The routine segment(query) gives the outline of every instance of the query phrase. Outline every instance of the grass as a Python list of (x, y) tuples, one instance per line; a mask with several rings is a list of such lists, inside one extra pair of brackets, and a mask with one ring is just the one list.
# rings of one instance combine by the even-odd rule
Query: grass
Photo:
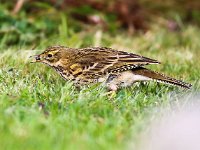
[[(73, 27), (68, 24), (66, 19), (62, 14), (58, 30), (51, 35), (48, 33), (39, 36), (37, 31), (31, 30), (30, 34), (32, 38), (28, 42), (27, 35), (29, 33), (28, 26), (24, 27), (26, 34), (19, 28), (15, 28), (18, 32), (12, 37), (13, 31), (5, 32), (1, 40), (0, 45), (1, 54), (0, 55), (0, 141), (1, 149), (35, 149), (120, 149), (125, 149), (129, 147), (130, 142), (136, 145), (140, 134), (148, 129), (148, 122), (154, 119), (163, 107), (171, 108), (173, 105), (177, 105), (182, 102), (176, 98), (181, 97), (190, 93), (199, 91), (200, 85), (199, 77), (200, 73), (199, 59), (200, 53), (200, 41), (199, 37), (200, 33), (200, 29), (193, 25), (185, 25), (181, 31), (175, 32), (170, 32), (158, 25), (152, 25), (152, 29), (145, 34), (139, 34), (135, 36), (128, 36), (126, 33), (122, 32), (113, 35), (108, 32), (104, 32), (100, 29), (93, 28), (87, 31), (75, 32)], [(32, 54), (40, 52), (50, 45), (60, 44), (72, 47), (80, 47), (96, 45), (107, 46), (140, 54), (163, 61), (161, 65), (149, 66), (150, 68), (178, 78), (181, 78), (193, 84), (192, 91), (185, 91), (181, 89), (161, 84), (152, 83), (144, 84), (137, 84), (130, 88), (120, 90), (112, 100), (105, 96), (106, 90), (100, 86), (95, 86), (78, 90), (73, 87), (72, 83), (64, 81), (56, 72), (42, 64), (30, 64), (28, 58)], [(36, 50), (29, 50), (37, 43)], [(39, 29), (41, 21), (34, 26), (30, 25), (34, 28), (38, 25)], [(16, 19), (15, 22), (21, 23), (20, 19)], [(34, 35), (38, 35), (40, 39), (35, 38)], [(3, 26), (0, 31), (5, 31)], [(61, 33), (63, 30), (66, 34)], [(43, 40), (42, 36), (46, 37)]]

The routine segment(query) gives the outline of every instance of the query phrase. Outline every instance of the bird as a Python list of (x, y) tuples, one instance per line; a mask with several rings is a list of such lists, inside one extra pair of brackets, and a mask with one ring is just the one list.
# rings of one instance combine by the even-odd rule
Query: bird
[(57, 45), (59, 46), (50, 46), (45, 49), (45, 51), (40, 54), (32, 56), (33, 60), (32, 62), (40, 62), (49, 66), (57, 72), (66, 80), (72, 81), (76, 87), (89, 86), (93, 84), (102, 83), (110, 91), (116, 91), (122, 88), (132, 86), (134, 83), (142, 81), (153, 81), (161, 83), (168, 84), (180, 87), (187, 89), (190, 89), (192, 85), (183, 81), (170, 77), (158, 72), (145, 68), (146, 65), (156, 64), (160, 64), (160, 62), (154, 59), (135, 54), (129, 52), (117, 50), (111, 48), (105, 47), (95, 47), (77, 48), (73, 48)]

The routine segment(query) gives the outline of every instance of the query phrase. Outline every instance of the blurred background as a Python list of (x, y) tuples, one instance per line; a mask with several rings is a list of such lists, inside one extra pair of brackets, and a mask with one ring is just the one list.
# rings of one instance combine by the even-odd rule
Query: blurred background
[[(91, 30), (95, 30), (100, 29), (113, 35), (119, 34), (126, 31), (128, 35), (134, 36), (137, 34), (144, 34), (151, 30), (153, 24), (159, 25), (160, 28), (165, 28), (171, 32), (178, 32), (182, 30), (185, 25), (189, 25), (200, 26), (200, 4), (199, 0), (165, 0), (167, 1), (159, 0), (93, 0), (83, 0), (79, 1), (73, 0), (0, 0), (0, 37), (1, 43), (6, 42), (2, 45), (6, 46), (20, 42), (23, 45), (39, 45), (41, 41), (45, 42), (54, 39), (54, 37), (58, 35), (64, 38), (68, 38), (72, 37), (74, 33), (85, 31), (89, 34)], [(80, 45), (92, 45), (88, 40), (88, 43), (80, 43)]]
[[(25, 149), (34, 150), (54, 149), (110, 150), (134, 149), (149, 150), (199, 150), (200, 120), (199, 104), (200, 74), (200, 0), (195, 0), (0, 0), (0, 149), (5, 150), (10, 149), (14, 150)], [(100, 86), (94, 86), (77, 90), (71, 83), (64, 80), (52, 69), (42, 64), (36, 64), (30, 63), (29, 56), (40, 53), (50, 45), (61, 45), (78, 48), (90, 46), (105, 46), (120, 50), (128, 51), (161, 61), (162, 65), (152, 65), (147, 67), (157, 71), (192, 84), (192, 89), (188, 91), (168, 85), (152, 83), (138, 83), (127, 89), (122, 89), (117, 92), (115, 97), (111, 99), (106, 96), (106, 90)], [(192, 114), (189, 110), (195, 110)]]

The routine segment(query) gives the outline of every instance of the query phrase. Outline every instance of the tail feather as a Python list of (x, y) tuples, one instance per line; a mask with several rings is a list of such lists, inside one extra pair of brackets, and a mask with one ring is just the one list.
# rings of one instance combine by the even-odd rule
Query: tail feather
[(136, 68), (132, 70), (134, 74), (141, 75), (149, 78), (153, 80), (157, 80), (155, 81), (160, 82), (173, 85), (182, 87), (183, 88), (190, 89), (192, 85), (188, 83), (182, 82), (184, 81), (179, 80), (166, 76), (165, 75), (151, 70), (141, 67), (137, 68)]

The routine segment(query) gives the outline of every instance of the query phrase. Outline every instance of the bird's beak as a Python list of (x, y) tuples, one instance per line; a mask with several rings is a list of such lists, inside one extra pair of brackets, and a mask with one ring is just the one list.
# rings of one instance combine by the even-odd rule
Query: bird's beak
[(41, 62), (42, 60), (40, 55), (35, 55), (28, 57), (32, 60), (29, 62), (33, 63), (37, 62)]

